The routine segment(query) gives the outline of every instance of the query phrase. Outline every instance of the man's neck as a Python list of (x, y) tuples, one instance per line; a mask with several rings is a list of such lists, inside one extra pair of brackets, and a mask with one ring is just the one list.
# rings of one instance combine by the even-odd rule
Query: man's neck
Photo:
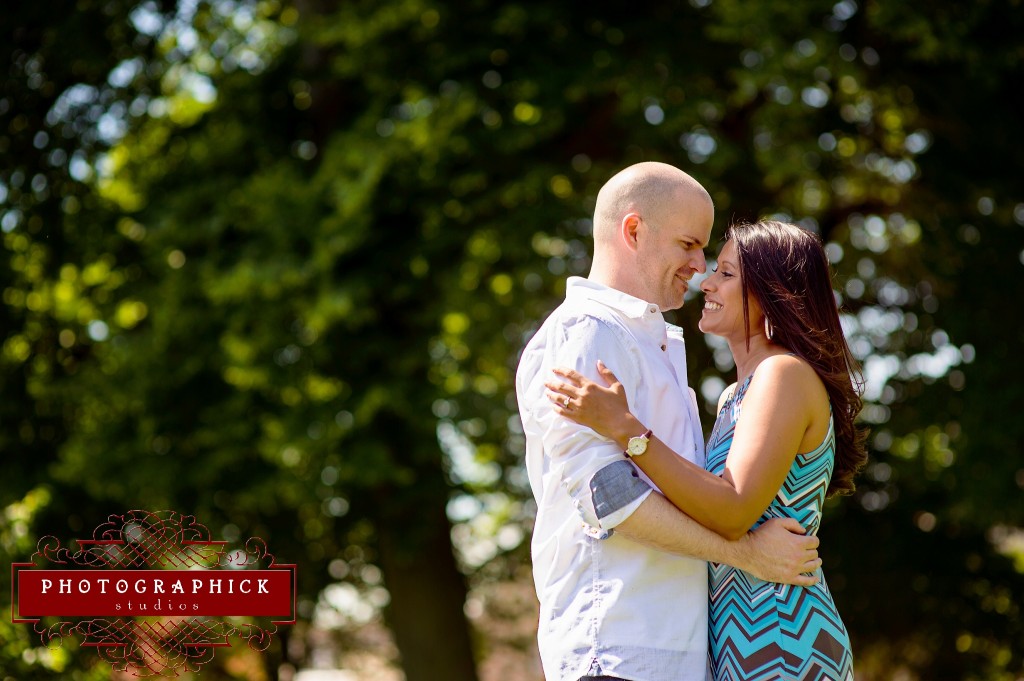
[(591, 281), (642, 300), (647, 300), (642, 287), (636, 282), (631, 270), (623, 266), (601, 265), (596, 260), (587, 278)]

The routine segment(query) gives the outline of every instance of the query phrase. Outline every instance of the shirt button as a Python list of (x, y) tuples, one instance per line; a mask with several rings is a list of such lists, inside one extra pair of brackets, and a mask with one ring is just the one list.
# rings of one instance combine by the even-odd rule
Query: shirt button
[(667, 349), (667, 345), (663, 344), (662, 343), (661, 348), (662, 351), (666, 351)]
[(657, 308), (655, 306), (651, 306), (648, 311), (652, 314), (656, 313), (657, 312)]

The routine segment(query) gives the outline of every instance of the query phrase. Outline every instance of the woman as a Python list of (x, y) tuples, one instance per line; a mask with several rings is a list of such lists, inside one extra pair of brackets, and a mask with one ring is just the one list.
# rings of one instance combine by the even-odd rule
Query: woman
[[(699, 329), (726, 338), (737, 366), (737, 382), (725, 390), (719, 403), (719, 413), (706, 449), (706, 471), (675, 454), (629, 412), (624, 392), (611, 372), (599, 363), (598, 370), (610, 386), (605, 388), (572, 371), (556, 370), (564, 381), (546, 384), (559, 413), (616, 441), (624, 450), (643, 433), (649, 438), (645, 452), (631, 458), (676, 506), (701, 523), (728, 538), (737, 538), (772, 517), (794, 517), (811, 533), (817, 533), (825, 497), (853, 491), (852, 477), (865, 462), (864, 435), (853, 423), (861, 407), (859, 370), (843, 335), (831, 285), (829, 266), (819, 238), (793, 225), (764, 221), (729, 227), (716, 269), (700, 285), (706, 297)], [(714, 679), (853, 679), (849, 637), (823, 577), (811, 588), (766, 583), (734, 567), (713, 563), (709, 565), (711, 666)]]

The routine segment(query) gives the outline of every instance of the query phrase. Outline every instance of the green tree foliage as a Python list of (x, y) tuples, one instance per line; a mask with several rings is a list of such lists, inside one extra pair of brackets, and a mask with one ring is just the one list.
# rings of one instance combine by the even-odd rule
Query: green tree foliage
[[(4, 11), (4, 88), (0, 98), (0, 215), (4, 238), (0, 431), (5, 463), (3, 551), (24, 559), (38, 534), (87, 532), (106, 512), (138, 507), (191, 511), (230, 541), (260, 534), (278, 556), (298, 563), (304, 622), (328, 607), (324, 586), (345, 581), (386, 612), (409, 679), (474, 678), (472, 648), (485, 655), (487, 641), (466, 626), (464, 573), (477, 580), (520, 562), (530, 515), (511, 380), (518, 349), (564, 290), (564, 277), (589, 269), (589, 212), (602, 181), (630, 162), (653, 159), (674, 163), (702, 180), (715, 198), (719, 221), (783, 215), (823, 234), (836, 267), (850, 336), (870, 378), (864, 421), (872, 428), (872, 458), (855, 496), (832, 505), (821, 534), (827, 571), (866, 678), (1003, 679), (1022, 672), (1021, 571), (1012, 558), (1021, 538), (1021, 377), (1012, 353), (1024, 338), (1019, 316), (1024, 214), (1019, 178), (1021, 143), (1011, 132), (1021, 113), (1021, 13), (1016, 3), (748, 3), (720, 0), (597, 9), (539, 3), (435, 2), (85, 2), (57, 15), (34, 2)], [(103, 670), (75, 650), (23, 655), (29, 634), (8, 624), (0, 630), (2, 667), (21, 678), (49, 678), (65, 669)], [(733, 368), (713, 339), (700, 343), (691, 304), (676, 318), (690, 333), (691, 381), (712, 406)], [(288, 658), (284, 645), (267, 657), (268, 670)]]

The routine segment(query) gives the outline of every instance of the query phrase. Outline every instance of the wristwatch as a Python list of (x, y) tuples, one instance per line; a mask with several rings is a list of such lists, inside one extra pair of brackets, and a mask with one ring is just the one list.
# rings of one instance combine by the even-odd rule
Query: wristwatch
[(653, 430), (649, 430), (642, 435), (631, 437), (628, 441), (627, 447), (624, 452), (627, 457), (635, 457), (644, 454), (647, 450), (649, 441), (653, 434)]

